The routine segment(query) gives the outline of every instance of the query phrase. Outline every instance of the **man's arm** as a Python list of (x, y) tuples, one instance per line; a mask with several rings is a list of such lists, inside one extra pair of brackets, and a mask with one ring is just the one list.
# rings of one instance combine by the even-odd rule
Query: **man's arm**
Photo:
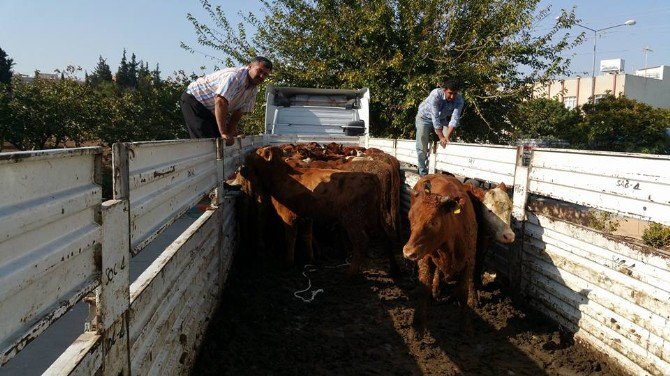
[(230, 136), (234, 137), (238, 135), (237, 126), (238, 123), (243, 114), (242, 110), (237, 110), (232, 113), (231, 118), (229, 123), (230, 135)]
[(448, 125), (446, 134), (444, 136), (446, 140), (447, 143), (450, 142), (450, 138), (455, 128), (456, 127), (449, 126)]
[(459, 124), (461, 114), (463, 109), (464, 103), (460, 94), (456, 99), (457, 103), (452, 113), (450, 121), (448, 125), (445, 137), (446, 141), (444, 147), (450, 140), (451, 135), (455, 129)]
[(223, 96), (217, 95), (215, 99), (215, 109), (214, 113), (216, 120), (219, 132), (222, 138), (227, 138), (226, 125), (227, 118), (228, 114), (228, 102)]
[(447, 142), (442, 132), (443, 132), (442, 126), (439, 119), (440, 99), (441, 101), (440, 94), (442, 92), (437, 92), (433, 91), (430, 95), (430, 108), (431, 118), (433, 125), (434, 131), (438, 137), (440, 143), (442, 147), (445, 147)]

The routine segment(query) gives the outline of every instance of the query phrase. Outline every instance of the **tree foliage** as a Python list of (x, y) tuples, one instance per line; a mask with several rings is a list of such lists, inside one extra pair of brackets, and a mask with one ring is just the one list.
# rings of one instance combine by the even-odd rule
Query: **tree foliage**
[(63, 79), (59, 80), (36, 78), (31, 82), (24, 82), (18, 79), (13, 79), (11, 92), (0, 92), (0, 141), (8, 141), (20, 150), (40, 149), (62, 147), (69, 141), (80, 147), (87, 140), (109, 146), (114, 142), (171, 139), (187, 136), (178, 102), (187, 81), (184, 75), (162, 81), (158, 85), (150, 84), (141, 89), (124, 89), (106, 81), (97, 86), (88, 85), (74, 79), (76, 68), (70, 67), (62, 71)]
[(533, 26), (549, 15), (548, 9), (536, 10), (538, 0), (509, 1), (491, 0), (264, 0), (260, 17), (250, 12), (244, 18), (246, 25), (255, 28), (254, 36), (248, 37), (245, 23), (232, 27), (222, 6), (212, 6), (208, 0), (200, 0), (209, 15), (211, 26), (189, 15), (201, 44), (224, 53), (228, 65), (246, 62), (254, 55), (263, 54), (274, 60), (276, 68), (271, 79), (279, 85), (315, 87), (369, 87), (372, 93), (371, 114), (371, 131), (377, 136), (411, 137), (414, 130), (413, 120), (420, 102), (447, 77), (457, 78), (465, 83), (466, 108), (460, 135), (467, 140), (501, 141), (502, 130), (510, 127), (505, 115), (528, 94), (529, 84), (566, 73), (569, 61), (560, 54), (581, 41), (581, 34), (575, 38), (560, 33), (576, 21), (572, 13), (565, 13), (543, 36), (533, 36)]
[(111, 70), (105, 59), (100, 55), (98, 63), (95, 68), (92, 74), (88, 76), (88, 82), (92, 85), (97, 86), (105, 82), (113, 82), (113, 78)]
[(515, 138), (548, 139), (558, 139), (567, 140), (579, 138), (578, 131), (578, 125), (582, 119), (579, 109), (568, 110), (561, 102), (546, 98), (536, 98), (521, 103), (511, 111), (509, 117), (514, 133)]
[(9, 58), (6, 52), (0, 47), (0, 84), (10, 84), (13, 73), (12, 71), (12, 67), (14, 64), (13, 59)]
[(589, 103), (582, 106), (583, 119), (579, 126), (580, 134), (578, 138), (571, 141), (579, 146), (589, 149), (624, 152), (635, 152), (661, 154), (665, 151), (664, 137), (666, 128), (670, 123), (670, 110), (657, 108), (623, 97), (618, 98), (609, 95), (599, 100), (596, 104)]

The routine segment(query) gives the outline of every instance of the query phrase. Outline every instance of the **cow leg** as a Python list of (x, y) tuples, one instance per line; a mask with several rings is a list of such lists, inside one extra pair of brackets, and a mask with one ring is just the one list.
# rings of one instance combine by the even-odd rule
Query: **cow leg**
[(308, 264), (314, 262), (313, 237), (313, 221), (310, 219), (306, 219), (301, 223), (301, 227), (300, 234), (301, 232), (301, 237), (306, 247), (307, 252)]
[(475, 257), (474, 278), (475, 287), (480, 290), (483, 288), (483, 284), (482, 280), (483, 274), (483, 267), (486, 256), (490, 243), (484, 234), (484, 236), (480, 235), (477, 241), (476, 253)]
[(474, 270), (475, 266), (473, 262), (469, 262), (465, 267), (459, 281), (457, 289), (458, 298), (461, 308), (461, 314), (463, 322), (463, 327), (466, 334), (471, 335), (473, 331), (472, 318), (474, 315), (474, 309), (477, 304), (476, 290), (474, 284)]
[(297, 226), (294, 224), (284, 223), (285, 235), (286, 240), (285, 247), (286, 247), (285, 252), (285, 262), (286, 266), (293, 266), (295, 259), (294, 255), (295, 251), (295, 245), (297, 234)]
[(457, 288), (457, 295), (460, 302), (463, 306), (467, 306), (474, 309), (477, 305), (477, 298), (475, 286), (474, 281), (474, 264), (470, 262), (466, 264), (466, 265), (460, 277)]
[(439, 297), (440, 290), (440, 286), (441, 278), (440, 279), (441, 274), (439, 270), (435, 270), (433, 274), (432, 283), (432, 295), (435, 300)]
[(428, 307), (431, 295), (432, 283), (435, 275), (440, 273), (436, 270), (435, 265), (429, 257), (425, 257), (418, 261), (419, 287), (418, 305), (414, 317), (414, 324), (423, 327), (427, 322)]
[(369, 241), (368, 237), (359, 224), (353, 222), (346, 225), (346, 232), (352, 246), (352, 260), (348, 272), (349, 278), (352, 278), (359, 274), (366, 252)]

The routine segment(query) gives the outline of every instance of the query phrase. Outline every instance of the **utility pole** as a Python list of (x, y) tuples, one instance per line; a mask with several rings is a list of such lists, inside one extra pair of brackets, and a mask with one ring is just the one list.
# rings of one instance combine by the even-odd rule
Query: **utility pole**
[(648, 64), (647, 66), (647, 61), (648, 53), (654, 51), (649, 47), (648, 46), (643, 48), (644, 58), (644, 68), (645, 72), (644, 76), (647, 77), (647, 71), (646, 71)]

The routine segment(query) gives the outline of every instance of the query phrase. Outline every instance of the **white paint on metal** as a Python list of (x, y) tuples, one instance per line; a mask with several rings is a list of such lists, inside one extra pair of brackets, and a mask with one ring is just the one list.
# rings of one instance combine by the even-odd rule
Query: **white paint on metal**
[(180, 216), (217, 186), (216, 139), (196, 139), (152, 142), (126, 143), (124, 149), (127, 154), (128, 166), (114, 166), (115, 181), (123, 182), (123, 177), (128, 176), (130, 208), (131, 242), (132, 253), (136, 254)]
[(103, 375), (129, 375), (129, 361), (128, 326), (126, 313), (129, 307), (130, 237), (128, 223), (129, 204), (127, 200), (111, 200), (103, 203), (102, 208), (103, 234), (101, 272), (101, 285), (96, 291), (96, 318), (97, 330), (102, 336), (102, 348), (104, 360)]
[(0, 154), (0, 175), (3, 179), (0, 195), (0, 314), (0, 364), (4, 364), (62, 315), (84, 295), (91, 291), (97, 284), (96, 254), (99, 250), (102, 235), (98, 212), (101, 195), (98, 177), (101, 148), (81, 148), (73, 149), (10, 153)]
[(529, 213), (525, 229), (522, 273), (527, 294), (538, 302), (540, 310), (554, 318), (559, 317), (562, 324), (588, 334), (585, 338), (595, 346), (605, 346), (607, 353), (632, 371), (631, 364), (635, 364), (652, 374), (667, 374), (670, 369), (670, 291), (669, 285), (670, 267), (667, 257), (642, 251), (613, 240), (594, 231), (559, 220)]
[(533, 158), (531, 166), (529, 188), (530, 192), (603, 210), (670, 225), (670, 157), (633, 155), (593, 152), (569, 152), (553, 150), (536, 149), (533, 153)]
[(390, 155), (395, 156), (396, 154), (395, 140), (393, 139), (369, 138), (368, 144), (367, 148), (376, 148), (381, 150)]
[(471, 178), (475, 178), (496, 183), (502, 182), (510, 186), (514, 185), (514, 179), (518, 156), (518, 147), (472, 144), (450, 143), (445, 148), (437, 147), (436, 153), (436, 169), (458, 175)]
[(102, 356), (100, 336), (94, 332), (85, 332), (77, 338), (73, 344), (43, 373), (43, 376), (70, 375), (93, 375), (101, 368), (103, 361)]
[(418, 159), (416, 151), (416, 145), (415, 141), (407, 140), (397, 140), (396, 145), (396, 157), (399, 161), (416, 166)]
[(331, 143), (335, 143), (349, 145), (359, 145), (361, 137), (359, 136), (349, 136), (341, 135), (343, 136), (327, 135), (311, 135), (299, 134), (297, 135), (266, 135), (265, 143), (269, 145), (289, 144), (293, 144), (315, 142), (324, 145)]

